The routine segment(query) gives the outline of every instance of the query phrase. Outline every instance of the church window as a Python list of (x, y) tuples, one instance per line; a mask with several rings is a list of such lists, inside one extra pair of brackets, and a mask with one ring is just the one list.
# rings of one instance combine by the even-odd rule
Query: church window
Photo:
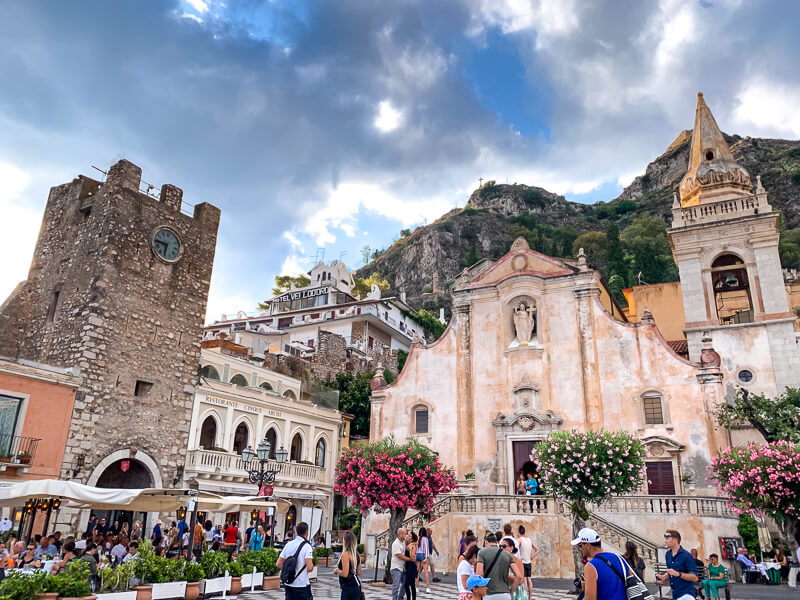
[(294, 392), (291, 390), (286, 390), (283, 394), (283, 396), (287, 398), (292, 400), (296, 400), (296, 396)]
[(200, 374), (203, 378), (210, 380), (214, 380), (218, 381), (220, 380), (220, 376), (218, 371), (215, 367), (211, 365), (207, 365), (201, 369)]
[(147, 397), (152, 389), (153, 383), (140, 380), (136, 380), (135, 385), (134, 392), (134, 396), (141, 397)]
[(277, 434), (274, 428), (271, 427), (266, 434), (265, 439), (269, 442), (270, 446), (270, 452), (269, 459), (273, 460), (276, 458), (277, 442)]
[(425, 434), (429, 433), (429, 413), (427, 407), (420, 407), (414, 410), (414, 416), (415, 434)]
[(47, 322), (53, 322), (58, 304), (60, 294), (60, 290), (55, 290), (52, 297), (50, 305), (48, 309), (47, 318)]
[(651, 425), (664, 424), (664, 418), (662, 406), (662, 397), (658, 394), (650, 394), (642, 397), (645, 421), (646, 425)]
[(740, 382), (745, 383), (750, 383), (753, 379), (753, 373), (749, 370), (743, 369), (739, 371), (737, 376)]
[(237, 386), (245, 387), (249, 386), (247, 380), (244, 376), (240, 374), (236, 374), (231, 378), (230, 383)]
[(272, 391), (274, 389), (272, 385), (268, 382), (262, 382), (260, 385), (260, 387), (268, 391)]
[(731, 254), (724, 254), (716, 259), (712, 264), (712, 282), (717, 313), (720, 324), (748, 323), (753, 322), (753, 308), (748, 277), (746, 267), (740, 258)]
[(713, 151), (707, 151), (705, 156), (706, 160), (710, 161), (714, 159), (714, 155)]

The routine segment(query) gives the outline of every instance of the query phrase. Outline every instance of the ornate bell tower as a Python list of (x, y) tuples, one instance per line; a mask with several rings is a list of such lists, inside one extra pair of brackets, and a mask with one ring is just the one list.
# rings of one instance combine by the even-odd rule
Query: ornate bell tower
[(673, 221), (668, 236), (680, 275), (690, 359), (700, 361), (703, 331), (710, 331), (730, 382), (737, 386), (747, 386), (755, 392), (770, 395), (779, 393), (787, 386), (800, 385), (800, 361), (794, 335), (794, 318), (787, 301), (779, 257), (779, 214), (773, 210), (758, 176), (754, 187), (750, 175), (734, 158), (702, 94), (698, 93), (697, 107), (691, 144), (688, 170), (680, 185), (680, 198), (676, 195), (672, 209)]

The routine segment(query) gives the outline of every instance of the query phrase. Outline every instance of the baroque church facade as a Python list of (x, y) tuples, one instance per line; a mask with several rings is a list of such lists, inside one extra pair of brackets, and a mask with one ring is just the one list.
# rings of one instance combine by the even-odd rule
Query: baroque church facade
[[(638, 494), (595, 507), (592, 522), (610, 544), (624, 551), (625, 540), (637, 541), (645, 557), (658, 561), (664, 528), (680, 529), (686, 547), (726, 555), (719, 538), (736, 538), (737, 518), (707, 479), (707, 468), (718, 449), (757, 438), (754, 430), (719, 428), (713, 415), (716, 405), (735, 396), (739, 387), (772, 396), (800, 383), (800, 362), (778, 254), (778, 214), (772, 211), (760, 181), (736, 163), (703, 97), (699, 94), (688, 170), (676, 198), (668, 234), (680, 275), (685, 311), (689, 361), (675, 353), (647, 312), (639, 323), (629, 323), (614, 303), (599, 274), (588, 266), (582, 251), (575, 261), (552, 258), (531, 250), (521, 237), (501, 259), (482, 261), (462, 273), (453, 286), (453, 317), (442, 337), (431, 345), (414, 344), (401, 375), (389, 386), (376, 375), (372, 392), (371, 440), (417, 438), (438, 453), (443, 463), (454, 468), (463, 489), (441, 505), (433, 525), (439, 548), (456, 548), (462, 529), (491, 530), (498, 522), (524, 523), (542, 550), (538, 576), (568, 576), (572, 569), (567, 515), (560, 503), (540, 500), (531, 509), (514, 498), (516, 478), (537, 468), (529, 459), (535, 444), (554, 430), (624, 429), (638, 433), (645, 445), (648, 481)], [(381, 546), (383, 519), (373, 516), (369, 528)], [(445, 555), (443, 560), (454, 567), (455, 557)]]

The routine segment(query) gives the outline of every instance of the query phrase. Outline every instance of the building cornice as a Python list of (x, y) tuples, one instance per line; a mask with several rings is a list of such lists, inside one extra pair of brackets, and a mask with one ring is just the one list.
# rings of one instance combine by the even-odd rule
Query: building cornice
[(26, 361), (17, 361), (0, 357), (0, 373), (10, 374), (64, 386), (78, 388), (81, 382), (80, 373), (78, 369), (67, 369)]

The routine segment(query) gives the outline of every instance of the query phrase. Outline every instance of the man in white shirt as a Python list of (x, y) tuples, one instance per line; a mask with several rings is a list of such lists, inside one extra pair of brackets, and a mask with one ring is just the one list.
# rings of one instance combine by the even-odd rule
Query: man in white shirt
[(125, 543), (122, 542), (127, 542), (127, 539), (121, 536), (111, 550), (111, 554), (115, 559), (117, 563), (121, 563), (126, 555), (128, 551)]
[(392, 544), (391, 550), (390, 571), (392, 578), (392, 600), (402, 600), (405, 594), (404, 588), (402, 582), (402, 577), (405, 570), (405, 562), (415, 560), (415, 558), (410, 558), (405, 556), (405, 545), (406, 531), (404, 527), (399, 527), (396, 533), (397, 537)]
[(284, 585), (286, 600), (313, 600), (308, 573), (313, 570), (313, 549), (307, 538), (308, 530), (308, 524), (304, 522), (299, 522), (296, 527), (297, 536), (290, 542), (285, 545), (276, 564), (279, 569), (283, 567), (284, 562), (289, 558), (297, 554), (297, 571), (295, 580)]
[(138, 551), (138, 545), (139, 545), (137, 541), (131, 541), (128, 548), (128, 552), (122, 560), (123, 564), (128, 562), (139, 558)]
[(539, 549), (526, 534), (526, 530), (521, 524), (518, 528), (519, 537), (517, 541), (517, 545), (519, 552), (519, 556), (523, 565), (523, 572), (526, 590), (528, 594), (528, 598), (532, 598), (532, 559), (538, 557)]

